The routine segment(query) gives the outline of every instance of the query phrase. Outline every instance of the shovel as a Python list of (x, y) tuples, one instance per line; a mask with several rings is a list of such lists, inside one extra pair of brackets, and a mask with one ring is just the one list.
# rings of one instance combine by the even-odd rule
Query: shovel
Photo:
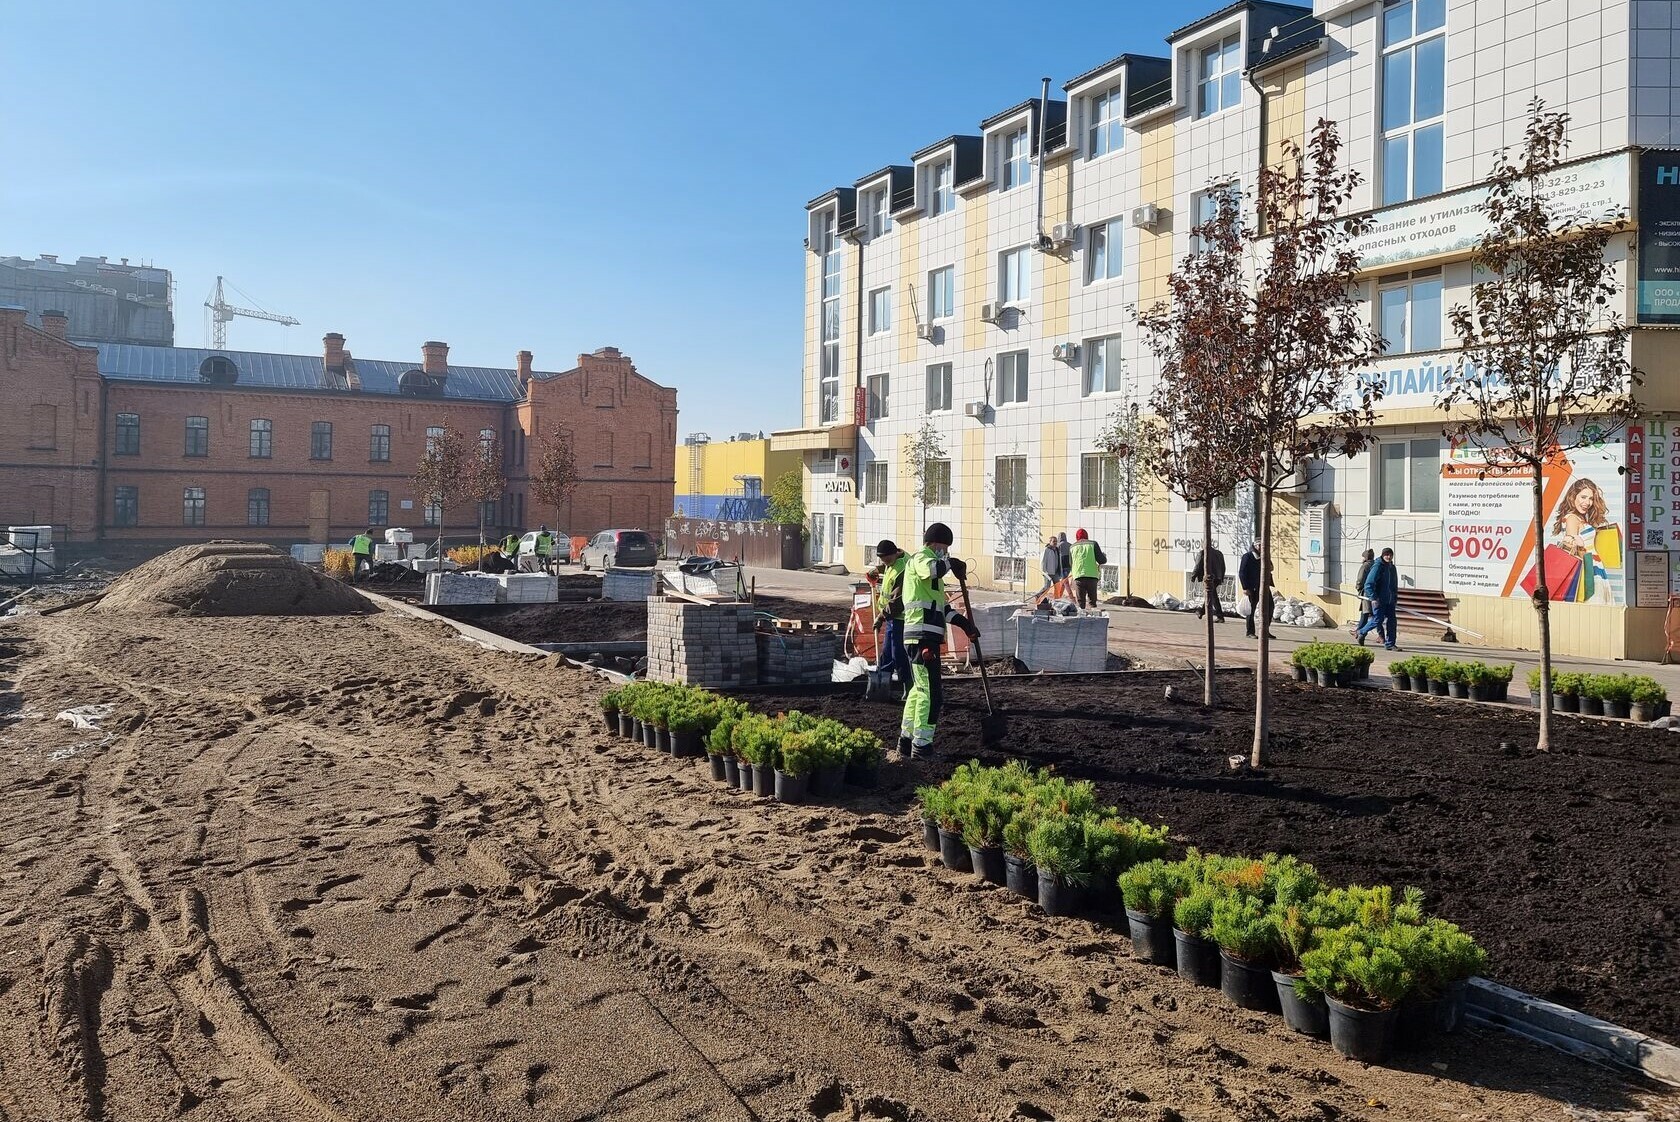
[[(981, 745), (994, 744), (1004, 739), (1007, 733), (1007, 723), (1005, 715), (995, 709), (989, 686), (989, 678), (983, 652), (977, 635), (970, 640), (979, 667), (986, 713), (981, 722)], [(964, 578), (958, 575), (958, 582), (966, 611), (972, 613), (972, 604)]]

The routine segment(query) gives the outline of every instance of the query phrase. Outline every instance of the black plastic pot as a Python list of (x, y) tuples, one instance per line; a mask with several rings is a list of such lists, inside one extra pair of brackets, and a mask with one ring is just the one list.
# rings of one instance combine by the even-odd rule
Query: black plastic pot
[(804, 802), (808, 791), (809, 775), (793, 775), (775, 768), (773, 784), (774, 796), (777, 801), (788, 803), (799, 803)]
[(753, 770), (753, 791), (758, 797), (767, 798), (774, 797), (776, 790), (776, 771), (771, 765), (756, 765)]
[(634, 718), (630, 714), (620, 711), (617, 715), (617, 732), (620, 737), (626, 739), (635, 739), (637, 735)]
[(1448, 689), (1448, 696), (1459, 699), (1467, 699), (1469, 695), (1469, 688), (1468, 684), (1462, 681), (1450, 681), (1447, 683)]
[(1053, 871), (1040, 867), (1038, 871), (1038, 903), (1047, 914), (1054, 916), (1063, 916), (1071, 914), (1078, 909), (1082, 896), (1081, 889), (1064, 881)]
[(754, 789), (754, 765), (741, 759), (737, 766), (737, 785), (739, 789), (748, 793), (752, 793)]
[(721, 754), (709, 754), (710, 775), (713, 780), (727, 782), (728, 778), (727, 758)]
[(1606, 716), (1606, 704), (1603, 699), (1589, 696), (1583, 694), (1578, 697), (1578, 710), (1582, 715), (1597, 716)]
[(1164, 918), (1157, 919), (1128, 907), (1126, 913), (1132, 941), (1134, 954), (1143, 961), (1160, 966), (1173, 967), (1176, 963), (1176, 954), (1174, 934), (1170, 919)]
[(1647, 723), (1655, 719), (1654, 712), (1655, 707), (1646, 703), (1632, 702), (1630, 706), (1630, 718), (1636, 722)]
[(738, 760), (732, 756), (726, 755), (722, 757), (723, 763), (723, 781), (730, 787), (740, 787), (740, 772)]
[(1420, 998), (1409, 996), (1395, 1007), (1391, 1039), (1393, 1047), (1408, 1050), (1426, 1048), (1439, 1036), (1440, 1009), (1442, 1002), (1440, 997)]
[(1300, 665), (1292, 665), (1294, 676), (1296, 681), (1305, 683), (1308, 679), (1308, 668)]
[(813, 771), (810, 778), (809, 793), (813, 798), (827, 798), (839, 795), (843, 788), (845, 776), (845, 766), (837, 764), (824, 766)]
[(1671, 701), (1666, 698), (1658, 704), (1657, 709), (1656, 717), (1660, 718), (1672, 715)]
[(935, 819), (922, 818), (924, 848), (933, 852), (940, 852), (939, 827)]
[(1344, 687), (1351, 687), (1356, 685), (1366, 677), (1366, 668), (1356, 666), (1338, 673), (1338, 684)]
[(1430, 692), (1428, 677), (1420, 676), (1414, 676), (1410, 678), (1412, 692), (1427, 694)]
[(865, 764), (854, 762), (848, 762), (846, 766), (844, 782), (849, 785), (869, 789), (877, 788), (879, 781), (879, 765), (875, 763)]
[(638, 742), (643, 742), (645, 723), (639, 718), (632, 718), (632, 733), (630, 738)]
[(1005, 853), (1005, 883), (1009, 890), (1030, 900), (1036, 900), (1038, 894), (1037, 869), (1030, 859), (1011, 853)]
[(619, 714), (617, 710), (603, 710), (603, 718), (606, 732), (610, 735), (614, 735), (618, 733), (619, 729)]
[(1221, 948), (1220, 952), (1221, 990), (1227, 999), (1241, 1008), (1263, 1012), (1279, 1012), (1279, 1000), (1277, 990), (1269, 969), (1237, 958)]
[(1409, 692), (1411, 689), (1411, 680), (1409, 676), (1405, 675), (1391, 675), (1391, 685), (1393, 690), (1400, 692)]
[(1604, 701), (1605, 715), (1614, 718), (1629, 719), (1631, 702), (1616, 699)]
[(1558, 694), (1554, 692), (1552, 696), (1552, 708), (1556, 711), (1573, 713), (1580, 712), (1579, 704), (1580, 700), (1577, 695)]
[(1446, 680), (1428, 679), (1428, 692), (1433, 696), (1449, 696), (1449, 684)]
[(1468, 699), (1472, 701), (1483, 702), (1492, 700), (1492, 686), (1487, 684), (1472, 683), (1467, 685)]
[(1489, 700), (1503, 703), (1508, 700), (1509, 681), (1496, 681), (1488, 684), (1489, 694)]
[(1310, 1001), (1301, 998), (1296, 992), (1294, 986), (1295, 976), (1275, 971), (1271, 973), (1279, 1005), (1285, 1024), (1292, 1030), (1321, 1039), (1327, 1039), (1329, 1034), (1328, 1009), (1322, 1000)]
[(656, 727), (655, 732), (655, 750), (668, 754), (674, 754), (673, 737), (668, 728)]
[(701, 741), (701, 733), (697, 730), (675, 732), (671, 734), (672, 748), (672, 754), (677, 757), (688, 758), (697, 757), (703, 753)]
[(940, 853), (941, 861), (948, 869), (960, 872), (972, 872), (972, 867), (969, 851), (960, 833), (946, 830), (942, 826), (939, 830)]
[(1339, 685), (1339, 679), (1336, 672), (1317, 668), (1312, 671), (1315, 682), (1322, 687), (1331, 687)]
[(650, 723), (644, 723), (642, 729), (642, 743), (646, 747), (658, 750), (658, 734), (660, 730), (654, 725)]
[(1349, 1006), (1327, 995), (1326, 1000), (1331, 1044), (1336, 1051), (1346, 1057), (1368, 1063), (1380, 1063), (1385, 1059), (1391, 1046), (1394, 1016), (1394, 1010), (1365, 1010)]
[(969, 846), (972, 869), (986, 881), (1002, 886), (1006, 884), (1005, 854), (1002, 847), (979, 847)]
[(1210, 940), (1185, 933), (1175, 927), (1173, 931), (1175, 946), (1177, 973), (1195, 984), (1213, 988), (1219, 988), (1221, 971), (1218, 945)]

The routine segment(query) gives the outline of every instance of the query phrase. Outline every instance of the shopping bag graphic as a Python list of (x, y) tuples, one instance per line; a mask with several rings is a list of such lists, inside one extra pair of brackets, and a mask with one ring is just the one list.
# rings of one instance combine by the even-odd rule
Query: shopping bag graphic
[(1620, 525), (1611, 524), (1598, 529), (1595, 535), (1594, 551), (1606, 572), (1620, 569), (1623, 565), (1623, 546)]
[[(1546, 546), (1544, 556), (1547, 572), (1547, 591), (1549, 600), (1572, 600), (1577, 588), (1581, 567), (1581, 560), (1568, 551), (1556, 546)], [(1538, 582), (1538, 564), (1532, 566), (1521, 582), (1521, 586), (1528, 595), (1533, 596)]]

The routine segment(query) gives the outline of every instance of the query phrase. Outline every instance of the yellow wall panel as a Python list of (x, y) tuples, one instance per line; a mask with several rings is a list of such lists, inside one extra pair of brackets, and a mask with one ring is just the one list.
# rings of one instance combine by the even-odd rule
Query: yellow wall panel
[(1150, 202), (1173, 213), (1172, 222), (1161, 227), (1158, 232), (1139, 230), (1139, 250), (1140, 308), (1147, 308), (1168, 296), (1167, 280), (1173, 267), (1173, 227), (1190, 221), (1189, 215), (1178, 213), (1182, 206), (1176, 206), (1175, 165), (1175, 128), (1171, 117), (1144, 126), (1140, 131), (1142, 188), (1140, 202)]
[(928, 295), (924, 288), (925, 280), (921, 266), (920, 222), (912, 221), (896, 223), (899, 250), (898, 289), (895, 312), (899, 362), (907, 366), (915, 362), (918, 352), (918, 342), (915, 329), (918, 322), (928, 320)]
[(982, 193), (962, 200), (962, 220), (964, 224), (963, 259), (960, 284), (960, 304), (956, 311), (963, 325), (963, 347), (971, 351), (985, 349), (990, 326), (979, 318), (979, 305), (992, 299), (994, 284), (987, 225), (989, 193)]

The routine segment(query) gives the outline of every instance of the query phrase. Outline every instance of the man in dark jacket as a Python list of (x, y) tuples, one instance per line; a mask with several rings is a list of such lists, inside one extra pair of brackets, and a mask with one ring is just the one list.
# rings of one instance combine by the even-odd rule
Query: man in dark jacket
[(1208, 593), (1207, 602), (1197, 613), (1198, 620), (1203, 618), (1207, 609), (1212, 608), (1216, 622), (1224, 623), (1225, 615), (1219, 596), (1219, 586), (1226, 577), (1226, 563), (1222, 552), (1213, 543), (1207, 543), (1198, 558), (1192, 574), (1192, 584), (1204, 587), (1211, 583)]
[(1386, 650), (1397, 651), (1397, 597), (1399, 585), (1397, 570), (1393, 563), (1393, 548), (1385, 548), (1367, 576), (1362, 592), (1371, 603), (1371, 618), (1358, 630), (1357, 639), (1363, 646), (1366, 635), (1375, 629), (1383, 639)]
[(1251, 610), (1247, 620), (1246, 637), (1256, 637), (1255, 622), (1257, 617), (1262, 619), (1266, 628), (1267, 637), (1274, 638), (1269, 629), (1273, 612), (1273, 568), (1269, 558), (1262, 563), (1260, 542), (1255, 542), (1249, 551), (1245, 552), (1239, 564), (1238, 581)]
[(1367, 549), (1362, 552), (1362, 560), (1353, 587), (1359, 598), (1360, 613), (1358, 619), (1350, 628), (1355, 637), (1368, 621), (1371, 615), (1370, 602), (1364, 598), (1364, 589), (1369, 573), (1375, 562), (1375, 554), (1373, 550)]
[(1065, 573), (1062, 567), (1060, 546), (1056, 537), (1051, 534), (1041, 556), (1041, 568), (1044, 578), (1043, 587), (1029, 599), (1035, 604), (1048, 593), (1053, 593), (1054, 588), (1062, 579)]

